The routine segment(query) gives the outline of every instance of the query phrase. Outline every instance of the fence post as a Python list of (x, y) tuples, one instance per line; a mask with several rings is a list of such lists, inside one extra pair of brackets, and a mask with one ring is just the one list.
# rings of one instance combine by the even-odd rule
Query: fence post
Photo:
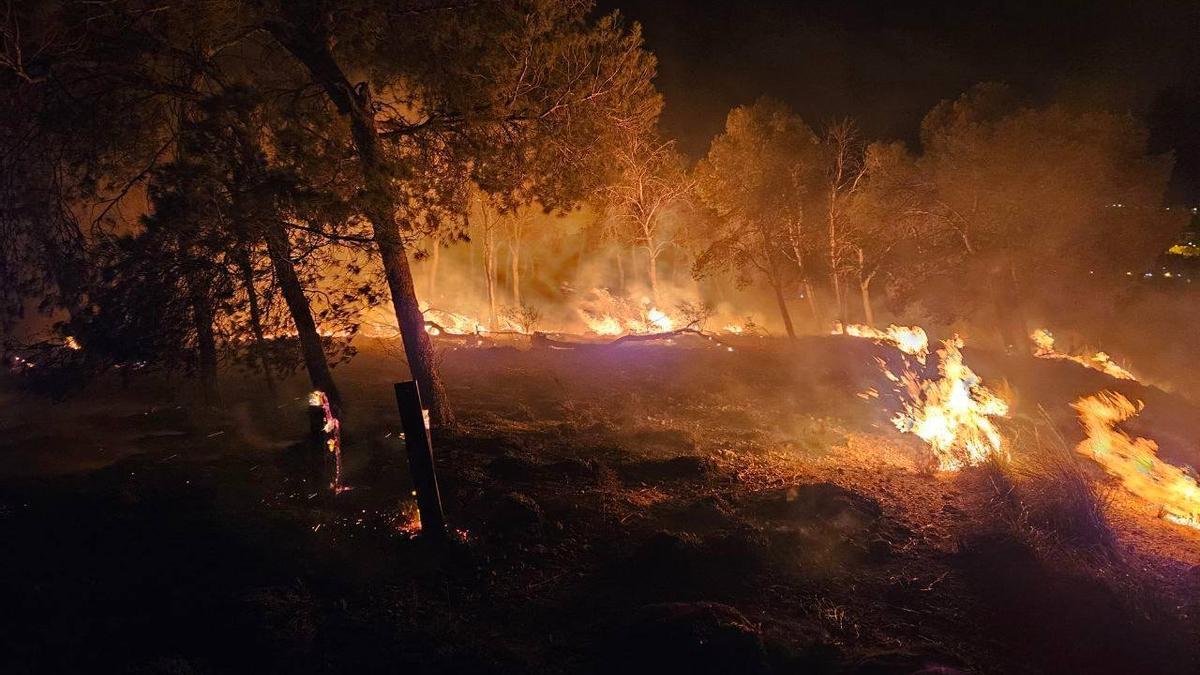
[(433, 458), (431, 441), (426, 426), (419, 390), (416, 381), (405, 381), (394, 385), (403, 430), (408, 461), (417, 498), (417, 504), (421, 519), (421, 534), (440, 539), (446, 536), (445, 523)]

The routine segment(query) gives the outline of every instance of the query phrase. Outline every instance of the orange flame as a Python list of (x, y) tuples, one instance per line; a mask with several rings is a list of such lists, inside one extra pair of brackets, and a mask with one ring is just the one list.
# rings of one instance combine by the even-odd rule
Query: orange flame
[(616, 336), (626, 334), (645, 334), (670, 332), (674, 329), (675, 321), (663, 311), (652, 304), (649, 298), (643, 298), (640, 303), (627, 299), (614, 296), (604, 289), (592, 289), (585, 300), (577, 308), (580, 317), (591, 333), (602, 336)]
[[(925, 356), (928, 352), (929, 341), (926, 332), (920, 326), (907, 326), (889, 325), (886, 330), (880, 330), (869, 326), (858, 324), (851, 324), (844, 327), (844, 333), (851, 336), (871, 339), (894, 346), (904, 353), (915, 356), (923, 363)], [(840, 327), (834, 334), (839, 334), (843, 332)]]
[(325, 433), (327, 450), (334, 456), (334, 476), (331, 488), (336, 495), (353, 488), (343, 485), (342, 476), (342, 463), (340, 437), (340, 422), (334, 414), (328, 397), (325, 392), (317, 390), (310, 393), (309, 398), (309, 406), (318, 406), (322, 408), (324, 416), (324, 425), (323, 429)]
[[(991, 418), (1007, 416), (1009, 404), (982, 383), (982, 379), (965, 364), (962, 352), (963, 341), (958, 336), (944, 341), (938, 352), (938, 377), (929, 380), (916, 370), (906, 356), (901, 374), (892, 373), (885, 361), (878, 360), (886, 377), (897, 385), (896, 390), (901, 399), (901, 409), (891, 420), (900, 432), (915, 434), (927, 442), (934, 454), (939, 470), (952, 471), (980, 463), (991, 457), (1006, 457), (1003, 438)], [(891, 325), (885, 330), (859, 325), (847, 325), (844, 330), (845, 334), (874, 340), (894, 346), (904, 354), (923, 365), (928, 352), (928, 336), (922, 328)], [(871, 390), (860, 395), (864, 399), (878, 397), (878, 392)]]
[(1104, 373), (1118, 379), (1131, 380), (1137, 381), (1135, 376), (1131, 372), (1112, 361), (1110, 356), (1106, 352), (1100, 351), (1090, 355), (1071, 355), (1059, 351), (1054, 347), (1055, 339), (1048, 329), (1037, 329), (1029, 336), (1035, 345), (1034, 356), (1040, 358), (1067, 360)]
[(903, 409), (891, 419), (900, 431), (915, 434), (927, 441), (936, 456), (939, 470), (952, 471), (978, 464), (992, 457), (1007, 457), (1002, 437), (991, 418), (1007, 416), (1009, 409), (1008, 403), (984, 385), (981, 378), (965, 364), (961, 350), (963, 343), (959, 337), (944, 341), (938, 353), (938, 379), (923, 379), (909, 368), (895, 380), (902, 384)]
[(1077, 452), (1093, 459), (1112, 476), (1118, 479), (1126, 491), (1158, 507), (1160, 516), (1172, 522), (1200, 529), (1200, 487), (1195, 478), (1182, 469), (1158, 458), (1158, 444), (1150, 439), (1130, 436), (1116, 428), (1118, 424), (1136, 416), (1144, 405), (1140, 402), (1135, 403), (1119, 393), (1105, 391), (1081, 398), (1073, 404), (1088, 437), (1076, 446)]

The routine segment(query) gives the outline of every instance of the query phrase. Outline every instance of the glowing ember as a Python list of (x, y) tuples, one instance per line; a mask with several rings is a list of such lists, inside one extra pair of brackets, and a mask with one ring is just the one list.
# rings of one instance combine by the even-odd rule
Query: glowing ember
[(1194, 477), (1178, 467), (1158, 458), (1158, 444), (1150, 439), (1140, 437), (1134, 438), (1117, 429), (1117, 425), (1137, 415), (1142, 408), (1141, 402), (1134, 403), (1118, 392), (1104, 391), (1094, 395), (1083, 397), (1073, 404), (1088, 437), (1075, 447), (1078, 452), (1093, 459), (1111, 475), (1119, 480), (1126, 491), (1156, 506), (1160, 516), (1172, 522), (1200, 529), (1200, 487)]
[(1133, 374), (1126, 369), (1113, 362), (1108, 354), (1102, 351), (1089, 355), (1071, 355), (1058, 351), (1054, 345), (1055, 341), (1053, 335), (1047, 329), (1037, 329), (1030, 336), (1035, 346), (1034, 355), (1039, 358), (1068, 360), (1109, 375), (1117, 379), (1136, 380)]
[(310, 393), (309, 398), (309, 405), (322, 408), (324, 416), (324, 425), (323, 430), (326, 435), (326, 448), (334, 456), (334, 478), (330, 487), (336, 495), (353, 488), (343, 485), (342, 478), (342, 464), (340, 438), (340, 422), (334, 414), (328, 396), (323, 392), (318, 390)]
[(393, 526), (397, 532), (411, 537), (420, 534), (422, 525), (419, 510), (416, 499), (402, 502), (400, 510), (393, 521)]

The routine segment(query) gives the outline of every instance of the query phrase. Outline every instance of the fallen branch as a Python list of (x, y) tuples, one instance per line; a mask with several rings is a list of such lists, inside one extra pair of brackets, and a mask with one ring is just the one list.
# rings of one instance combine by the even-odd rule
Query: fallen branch
[(574, 350), (605, 349), (636, 342), (648, 342), (669, 339), (690, 334), (706, 339), (729, 350), (734, 348), (718, 338), (713, 334), (701, 330), (692, 325), (664, 332), (640, 334), (627, 334), (610, 341), (602, 343), (588, 342), (570, 342), (552, 339), (548, 334), (541, 332), (534, 332), (531, 337), (531, 346), (538, 348), (546, 348), (564, 350)]

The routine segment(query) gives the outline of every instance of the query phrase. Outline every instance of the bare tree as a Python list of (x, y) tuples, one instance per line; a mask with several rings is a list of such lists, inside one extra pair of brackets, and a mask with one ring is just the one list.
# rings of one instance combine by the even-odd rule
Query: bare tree
[(532, 214), (529, 207), (518, 208), (515, 212), (501, 214), (500, 221), (505, 233), (506, 243), (509, 255), (509, 280), (513, 305), (519, 308), (522, 304), (521, 287), (521, 258), (522, 248), (526, 235), (532, 224)]
[(840, 323), (845, 326), (847, 305), (843, 286), (843, 275), (852, 251), (847, 242), (845, 221), (865, 177), (867, 173), (867, 164), (864, 160), (864, 149), (852, 120), (846, 119), (828, 126), (823, 141), (829, 159), (826, 213), (827, 219), (828, 271), (835, 304), (835, 313)]
[(922, 192), (916, 175), (915, 162), (902, 143), (872, 143), (864, 151), (864, 179), (857, 188), (854, 197), (845, 211), (842, 231), (843, 247), (849, 254), (844, 262), (844, 270), (856, 280), (864, 319), (868, 325), (874, 326), (876, 318), (872, 300), (872, 283), (883, 274), (905, 274), (904, 262), (899, 255), (918, 238), (922, 207)]
[[(662, 141), (647, 130), (633, 130), (628, 132), (615, 153), (619, 168), (614, 180), (602, 188), (602, 200), (610, 222), (609, 230), (619, 246), (626, 244), (645, 252), (647, 278), (653, 299), (658, 302), (659, 292), (658, 262), (663, 253), (675, 245), (680, 231), (666, 225), (666, 217), (670, 209), (686, 204), (695, 184), (695, 179), (687, 175), (682, 157), (676, 152), (673, 141)], [(623, 278), (624, 272), (619, 248), (618, 263)]]

